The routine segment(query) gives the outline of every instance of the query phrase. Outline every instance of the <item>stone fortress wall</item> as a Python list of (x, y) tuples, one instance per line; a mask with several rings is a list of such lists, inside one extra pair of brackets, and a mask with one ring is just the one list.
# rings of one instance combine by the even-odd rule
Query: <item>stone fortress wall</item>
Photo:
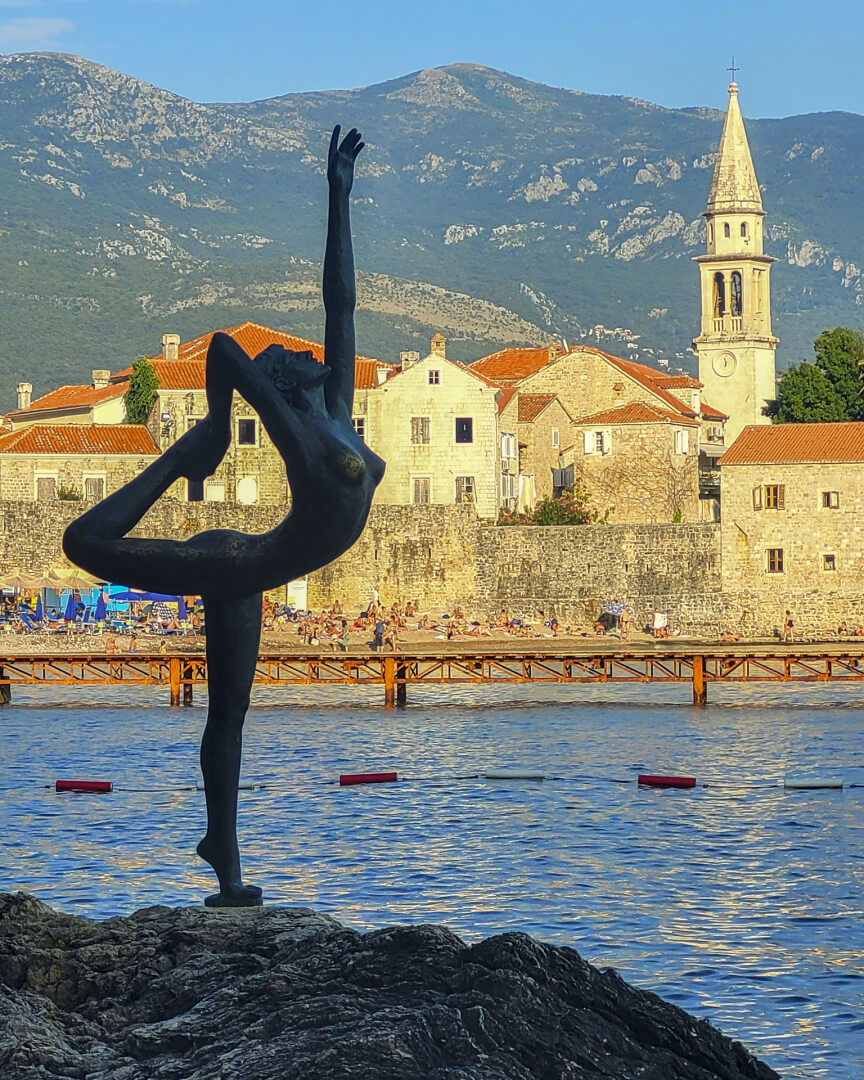
[[(309, 578), (309, 605), (318, 610), (338, 599), (348, 612), (362, 609), (377, 586), (383, 603), (416, 601), (420, 609), (451, 608), (456, 603), (481, 614), (506, 610), (533, 620), (542, 609), (548, 619), (554, 613), (563, 626), (587, 623), (612, 599), (630, 603), (636, 628), (647, 624), (655, 606), (668, 612), (671, 628), (711, 638), (726, 630), (767, 638), (778, 633), (786, 607), (793, 611), (797, 631), (804, 636), (823, 636), (845, 619), (851, 628), (864, 620), (864, 592), (846, 589), (827, 595), (816, 587), (785, 590), (772, 580), (765, 587), (723, 589), (719, 524), (678, 524), (539, 527), (504, 527), (481, 524), (471, 506), (374, 506), (366, 530), (353, 549)], [(86, 503), (0, 501), (0, 572), (45, 570), (62, 562), (61, 537), (66, 524), (81, 513)], [(234, 507), (227, 521), (225, 504), (182, 502), (165, 498), (150, 511), (134, 534), (182, 539), (202, 530), (228, 526), (248, 532), (266, 532), (282, 518), (281, 508), (270, 506)]]

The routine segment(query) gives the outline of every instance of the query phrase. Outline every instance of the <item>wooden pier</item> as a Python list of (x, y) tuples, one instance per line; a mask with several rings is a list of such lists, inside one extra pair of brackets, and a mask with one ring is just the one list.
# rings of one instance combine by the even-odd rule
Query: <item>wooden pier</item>
[[(689, 643), (602, 643), (533, 645), (529, 647), (495, 647), (477, 642), (463, 647), (405, 649), (397, 652), (297, 650), (259, 656), (254, 681), (257, 686), (382, 686), (387, 707), (406, 702), (409, 686), (493, 684), (690, 683), (694, 705), (705, 705), (711, 684), (820, 682), (838, 684), (864, 680), (864, 641), (859, 644), (842, 643), (790, 645), (762, 644), (724, 646)], [(11, 701), (14, 686), (109, 685), (168, 687), (172, 706), (192, 705), (195, 686), (207, 684), (206, 656), (202, 653), (107, 654), (92, 652), (0, 656), (0, 703)]]

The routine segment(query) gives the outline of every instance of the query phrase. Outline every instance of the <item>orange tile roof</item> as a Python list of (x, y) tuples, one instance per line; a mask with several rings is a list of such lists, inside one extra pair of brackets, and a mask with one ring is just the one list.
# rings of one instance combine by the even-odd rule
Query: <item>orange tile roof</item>
[(577, 425), (616, 424), (673, 423), (677, 425), (698, 426), (696, 421), (679, 413), (673, 413), (642, 401), (630, 403), (609, 409), (584, 417), (580, 417), (574, 421)]
[(394, 365), (388, 364), (375, 360), (357, 357), (355, 361), (355, 389), (370, 389), (379, 385), (379, 371), (384, 370), (387, 379), (398, 370)]
[(714, 408), (702, 400), (700, 407), (702, 417), (706, 419), (728, 419), (728, 415)]
[[(556, 362), (560, 357), (551, 362), (547, 348), (513, 348), (498, 351), (473, 363), (470, 367), (504, 385), (512, 385), (534, 374), (547, 364)], [(691, 418), (697, 414), (664, 388), (671, 380), (678, 387), (679, 379), (686, 380), (679, 385), (702, 385), (686, 376), (671, 376), (642, 364), (616, 357), (589, 346), (580, 345), (571, 349), (569, 355), (580, 352), (601, 357), (654, 394), (675, 412)]]
[(41, 411), (90, 406), (122, 396), (128, 388), (127, 381), (123, 380), (98, 389), (89, 384), (76, 384), (60, 386), (32, 402), (28, 408), (11, 410), (9, 416), (20, 421), (26, 418), (29, 414)]
[(696, 379), (686, 374), (669, 374), (651, 369), (644, 365), (638, 365), (653, 373), (649, 377), (659, 386), (665, 389), (690, 388), (699, 389), (704, 385)]
[[(205, 364), (207, 352), (215, 330), (179, 345), (177, 361), (165, 361), (160, 354), (151, 358), (161, 389), (193, 390), (205, 388)], [(246, 322), (221, 331), (234, 339), (249, 356), (253, 357), (272, 344), (278, 344), (287, 349), (298, 352), (309, 351), (318, 362), (324, 362), (324, 348), (321, 344), (250, 322)], [(128, 377), (132, 371), (130, 366), (112, 377), (112, 381)], [(358, 355), (355, 360), (364, 363), (377, 363)], [(355, 364), (355, 387), (357, 377)]]
[(518, 392), (516, 387), (502, 387), (500, 391), (500, 395), (497, 400), (497, 406), (498, 416), (502, 415), (506, 408), (511, 402)]
[(733, 444), (718, 461), (719, 465), (826, 463), (864, 462), (864, 422), (827, 422), (823, 423), (804, 423), (770, 424), (745, 427)]
[(100, 454), (157, 455), (159, 451), (145, 425), (126, 424), (118, 425), (95, 424), (91, 425), (71, 424), (32, 424), (19, 431), (0, 436), (0, 453), (19, 454), (57, 454), (61, 455)]
[(496, 382), (505, 383), (513, 383), (533, 374), (549, 362), (549, 349), (544, 348), (507, 348), (496, 352), (471, 363), (468, 367), (476, 374), (482, 375)]
[(556, 397), (554, 393), (530, 394), (520, 394), (518, 404), (518, 419), (520, 423), (533, 422)]

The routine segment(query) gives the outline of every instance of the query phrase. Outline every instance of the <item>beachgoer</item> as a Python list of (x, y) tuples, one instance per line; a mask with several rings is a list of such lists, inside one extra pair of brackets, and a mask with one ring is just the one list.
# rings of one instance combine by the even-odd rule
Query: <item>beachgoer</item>
[(788, 608), (785, 612), (783, 628), (781, 639), (784, 642), (794, 642), (794, 622), (790, 611)]
[[(355, 160), (364, 143), (354, 129), (340, 143), (338, 126), (332, 134), (328, 158), (329, 210), (323, 277), (325, 316), (324, 364), (317, 363), (310, 353), (295, 353), (273, 344), (252, 360), (229, 335), (215, 333), (208, 348), (205, 372), (209, 412), (135, 478), (74, 521), (64, 533), (63, 549), (70, 559), (102, 580), (119, 581), (141, 590), (201, 595), (205, 610), (209, 706), (201, 753), (207, 811), (207, 832), (196, 850), (216, 873), (221, 891), (205, 901), (210, 906), (247, 906), (261, 904), (261, 889), (243, 884), (236, 823), (243, 726), (259, 651), (261, 594), (327, 564), (351, 547), (363, 530), (385, 465), (356, 433), (351, 422), (356, 347), (354, 327), (355, 289), (349, 206)], [(247, 535), (231, 529), (210, 530), (182, 540), (127, 537), (151, 506), (179, 479), (201, 482), (215, 471), (232, 442), (232, 402), (236, 391), (256, 410), (284, 462), (292, 496), (292, 508), (281, 523), (265, 534)]]
[(628, 640), (630, 635), (632, 614), (629, 605), (625, 605), (621, 612), (619, 625), (620, 625), (621, 640)]
[(131, 634), (128, 645), (128, 651), (131, 655), (137, 652), (137, 638), (135, 634)]
[(379, 651), (383, 647), (385, 628), (385, 624), (379, 619), (375, 624), (373, 635), (373, 640), (372, 645), (373, 651)]

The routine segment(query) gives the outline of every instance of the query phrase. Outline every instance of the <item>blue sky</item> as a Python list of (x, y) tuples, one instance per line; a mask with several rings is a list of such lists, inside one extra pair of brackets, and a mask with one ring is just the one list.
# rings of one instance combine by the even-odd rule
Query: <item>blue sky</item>
[(630, 95), (670, 107), (704, 105), (726, 108), (727, 67), (734, 52), (744, 114), (758, 117), (840, 109), (864, 114), (864, 79), (861, 74), (864, 9), (863, 0), (721, 0), (647, 4), (642, 0), (537, 0), (533, 3), (484, 0), (439, 0), (425, 4), (403, 0), (329, 0), (294, 4), (291, 0), (7, 0), (0, 0), (0, 53), (52, 51), (73, 52), (197, 101), (247, 101), (296, 91), (363, 86), (421, 69), (461, 61), (481, 63), (536, 81), (594, 93)]

